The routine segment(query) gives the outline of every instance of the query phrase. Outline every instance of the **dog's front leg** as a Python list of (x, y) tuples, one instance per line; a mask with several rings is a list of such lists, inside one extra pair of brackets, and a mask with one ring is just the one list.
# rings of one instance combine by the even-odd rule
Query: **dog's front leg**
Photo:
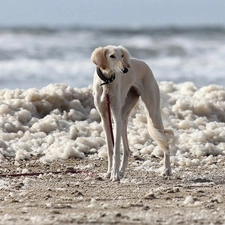
[(124, 176), (125, 170), (127, 166), (128, 162), (128, 159), (130, 155), (130, 151), (127, 138), (127, 123), (124, 123), (122, 133), (123, 149), (123, 153), (122, 160), (120, 168), (120, 174), (121, 178)]
[(112, 167), (112, 163), (113, 147), (113, 143), (111, 134), (110, 130), (109, 117), (107, 112), (106, 103), (105, 101), (101, 101), (99, 100), (100, 98), (99, 96), (95, 96), (95, 105), (100, 115), (102, 123), (106, 138), (107, 153), (108, 159), (108, 167), (107, 172), (105, 176), (106, 178), (110, 178), (111, 174)]
[(118, 115), (114, 117), (115, 121), (115, 131), (116, 129), (115, 138), (115, 143), (113, 155), (113, 163), (111, 175), (111, 180), (114, 181), (119, 181), (120, 179), (120, 175), (119, 171), (120, 165), (120, 145), (122, 129), (122, 121), (119, 115), (117, 114)]
[(109, 126), (109, 121), (107, 116), (103, 116), (105, 117), (102, 117), (103, 127), (105, 132), (106, 138), (107, 149), (108, 163), (108, 167), (106, 175), (107, 178), (110, 178), (111, 174), (112, 166), (112, 162), (113, 148), (113, 144), (111, 135), (109, 127), (110, 125)]

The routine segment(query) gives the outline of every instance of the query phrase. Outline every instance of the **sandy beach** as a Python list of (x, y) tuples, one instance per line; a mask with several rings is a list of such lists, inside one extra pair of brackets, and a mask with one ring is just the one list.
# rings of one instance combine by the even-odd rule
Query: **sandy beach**
[[(55, 175), (51, 173), (32, 177), (25, 176), (9, 178), (1, 178), (1, 190), (0, 199), (1, 203), (0, 214), (0, 224), (15, 224), (19, 225), (42, 224), (46, 225), (55, 224), (169, 224), (173, 225), (178, 224), (224, 224), (224, 212), (225, 208), (224, 203), (224, 169), (225, 161), (224, 157), (217, 156), (212, 163), (204, 163), (204, 157), (198, 157), (201, 162), (199, 166), (186, 168), (181, 169), (179, 174), (175, 174), (170, 178), (165, 178), (154, 172), (148, 172), (145, 170), (136, 170), (138, 165), (143, 164), (143, 160), (149, 160), (149, 156), (139, 159), (132, 157), (130, 161), (125, 177), (119, 182), (111, 182), (100, 177), (104, 173), (107, 165), (105, 160), (91, 160), (87, 157), (84, 159), (77, 159), (59, 160), (55, 161), (49, 166), (44, 165), (33, 159), (29, 161), (23, 161), (16, 165), (12, 161), (1, 165), (1, 172), (10, 174), (14, 173), (18, 173), (19, 168), (25, 168), (24, 172), (49, 172), (57, 171), (62, 173)], [(151, 158), (152, 163), (159, 165), (161, 160), (156, 158)], [(64, 173), (67, 170), (75, 169), (79, 173)]]

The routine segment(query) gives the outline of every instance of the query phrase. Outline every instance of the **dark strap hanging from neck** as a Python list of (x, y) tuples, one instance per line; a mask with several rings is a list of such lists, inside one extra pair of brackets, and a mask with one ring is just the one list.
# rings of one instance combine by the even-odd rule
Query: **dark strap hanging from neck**
[(112, 123), (111, 114), (110, 105), (110, 101), (109, 94), (106, 94), (107, 109), (108, 113), (108, 118), (110, 131), (112, 144), (114, 147), (114, 137)]
[(105, 82), (100, 85), (101, 86), (107, 84), (109, 84), (115, 80), (115, 74), (111, 75), (111, 77), (109, 78), (105, 77), (101, 71), (99, 67), (97, 67), (96, 70), (98, 75), (100, 79), (104, 81)]

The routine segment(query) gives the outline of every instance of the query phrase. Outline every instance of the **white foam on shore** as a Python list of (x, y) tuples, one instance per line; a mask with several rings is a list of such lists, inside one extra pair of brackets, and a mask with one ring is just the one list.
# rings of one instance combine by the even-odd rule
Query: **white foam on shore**
[[(13, 158), (18, 161), (21, 160), (28, 160), (33, 156), (40, 156), (40, 161), (44, 163), (49, 163), (53, 160), (60, 158), (65, 159), (72, 157), (84, 158), (88, 153), (92, 153), (92, 157), (106, 157), (106, 150), (104, 134), (100, 121), (100, 118), (93, 104), (92, 90), (91, 86), (87, 88), (78, 89), (70, 87), (64, 84), (52, 84), (40, 90), (35, 89), (21, 90), (0, 90), (0, 160), (3, 161), (9, 158)], [(169, 114), (169, 119), (173, 124), (177, 133), (178, 139), (175, 151), (171, 153), (171, 159), (174, 164), (182, 166), (186, 166), (199, 165), (198, 156), (218, 155), (225, 154), (225, 90), (223, 87), (212, 85), (201, 88), (197, 88), (194, 84), (190, 82), (179, 84), (175, 84), (171, 82), (160, 82), (160, 89), (169, 96), (169, 103), (173, 112), (167, 111)], [(144, 111), (140, 110), (141, 106), (136, 108), (129, 122), (128, 129), (128, 138), (132, 152), (137, 155), (141, 154), (148, 155), (152, 154), (158, 157), (162, 155), (155, 143), (149, 136), (147, 131)], [(214, 159), (208, 158), (207, 162)]]

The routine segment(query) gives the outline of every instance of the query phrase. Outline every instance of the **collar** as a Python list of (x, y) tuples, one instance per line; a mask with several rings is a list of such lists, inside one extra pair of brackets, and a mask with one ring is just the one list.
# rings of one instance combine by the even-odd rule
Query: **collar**
[(104, 81), (105, 82), (100, 85), (101, 86), (107, 84), (109, 84), (115, 80), (115, 74), (112, 74), (110, 78), (105, 77), (99, 67), (97, 67), (96, 70), (98, 75), (100, 79)]

